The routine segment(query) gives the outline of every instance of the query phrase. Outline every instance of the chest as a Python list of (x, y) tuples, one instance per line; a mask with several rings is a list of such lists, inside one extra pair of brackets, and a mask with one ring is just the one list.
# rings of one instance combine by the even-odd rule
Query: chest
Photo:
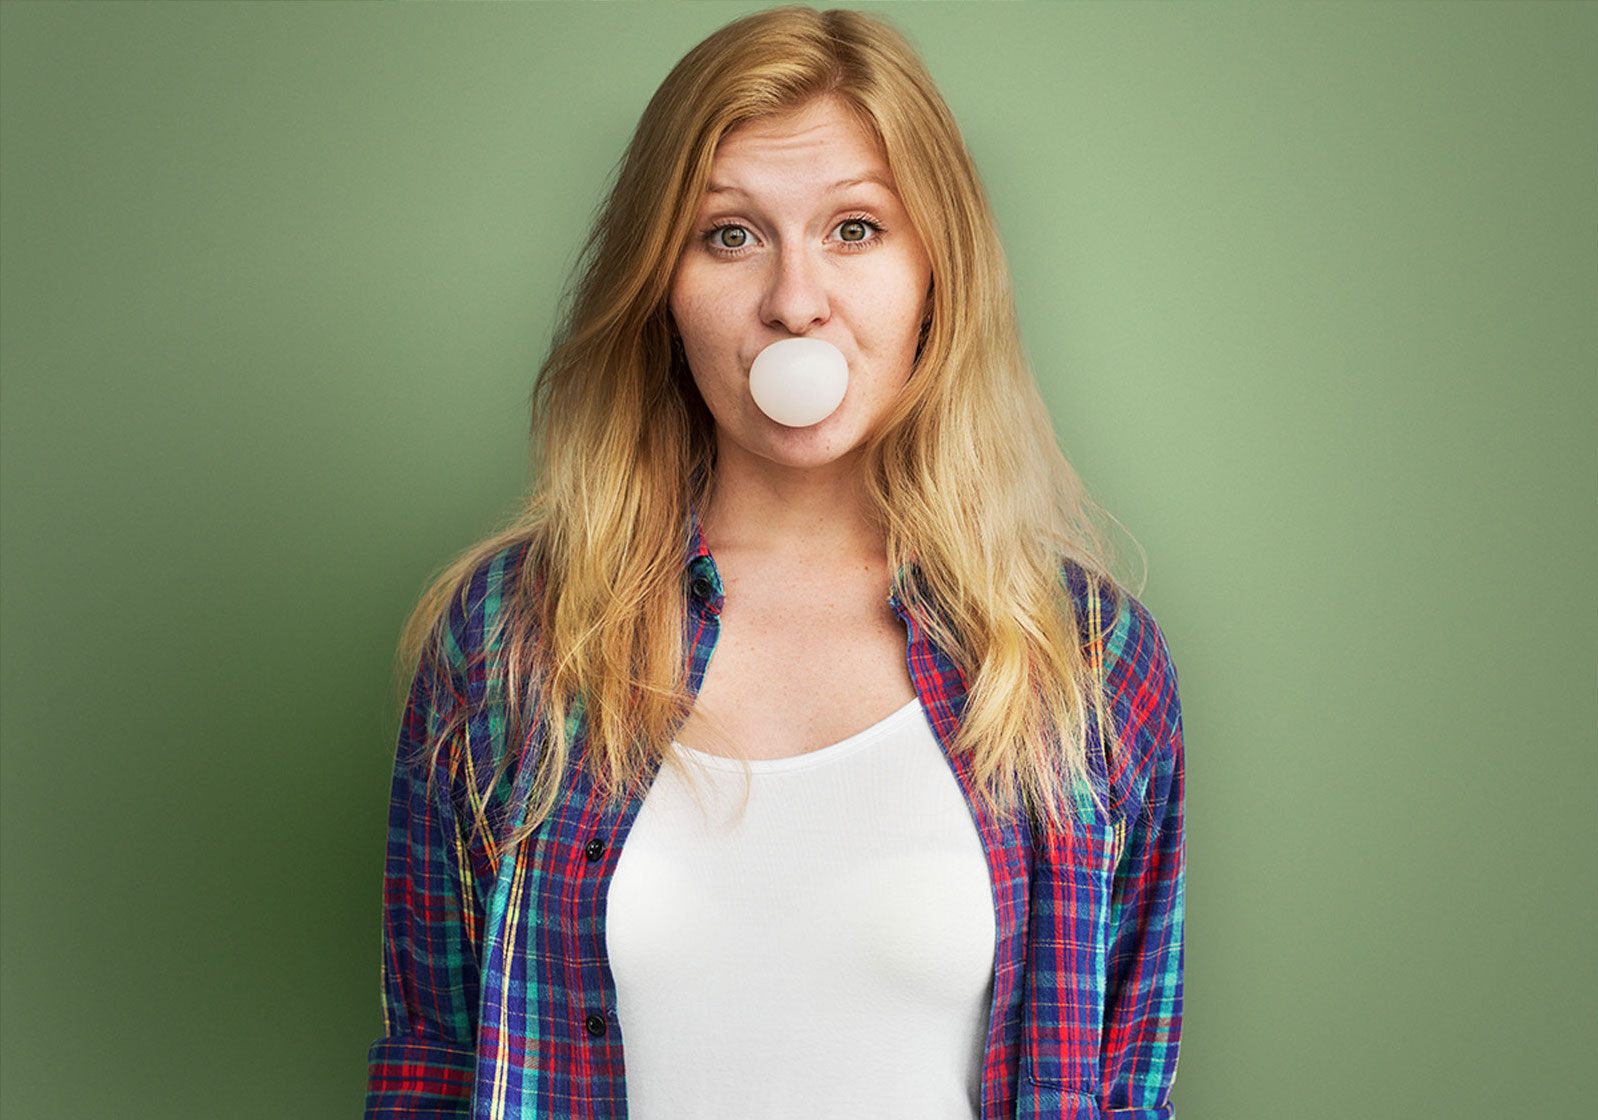
[(669, 767), (655, 779), (629, 831), (607, 893), (606, 948), (625, 1045), (630, 1115), (675, 1116), (669, 1102), (694, 1100), (693, 1115), (782, 1117), (911, 1115), (928, 1120), (975, 1120), (995, 963), (997, 926), (984, 848), (961, 790), (918, 705), (912, 703), (868, 734), (803, 757), (752, 762), (748, 780), (733, 760), (694, 758), (692, 778)]
[[(601, 795), (579, 770), (535, 843), (523, 843), (498, 868), (487, 890), (475, 1118), (511, 1115), (525, 1101), (553, 1102), (551, 1114), (600, 1118), (618, 1114), (594, 1103), (626, 1100), (616, 980), (607, 955), (607, 902), (610, 884), (644, 800), (634, 797), (619, 806)], [(1060, 1115), (1062, 1084), (1093, 1084), (1104, 1012), (1103, 963), (1106, 959), (1110, 879), (1107, 867), (1087, 867), (1069, 851), (1035, 847), (1026, 824), (998, 820), (970, 793), (973, 779), (968, 755), (948, 756), (974, 821), (988, 870), (994, 925), (992, 985), (982, 1063), (980, 1116), (984, 1119)], [(908, 662), (913, 663), (930, 724), (945, 744), (956, 732), (965, 683), (952, 662), (913, 624)], [(712, 665), (726, 651), (709, 627), (691, 628), (685, 653), (691, 662)], [(547, 1060), (550, 1054), (572, 1055), (567, 1065)], [(895, 647), (896, 665), (906, 665), (904, 646)]]
[(728, 579), (717, 639), (694, 705), (676, 739), (684, 745), (711, 754), (771, 760), (805, 754), (836, 743), (876, 723), (917, 696), (907, 665), (906, 629), (888, 602), (886, 573), (870, 573), (859, 578), (822, 580), (780, 577)]

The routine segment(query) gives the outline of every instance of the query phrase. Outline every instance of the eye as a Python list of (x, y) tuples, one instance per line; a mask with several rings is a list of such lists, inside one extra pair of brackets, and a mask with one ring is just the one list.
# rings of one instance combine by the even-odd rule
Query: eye
[(877, 242), (885, 231), (882, 226), (870, 218), (859, 216), (843, 220), (834, 229), (834, 237), (845, 247), (851, 249), (864, 249)]
[(742, 248), (749, 242), (749, 231), (744, 227), (733, 224), (729, 224), (715, 227), (706, 234), (709, 244), (714, 248), (725, 250), (734, 250)]

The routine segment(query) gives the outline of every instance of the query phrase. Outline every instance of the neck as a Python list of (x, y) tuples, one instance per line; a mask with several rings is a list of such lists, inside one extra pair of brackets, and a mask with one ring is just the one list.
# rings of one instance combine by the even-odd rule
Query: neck
[(729, 456), (724, 446), (718, 454), (714, 486), (700, 519), (707, 544), (717, 556), (735, 554), (809, 562), (829, 560), (853, 563), (861, 559), (881, 560), (885, 553), (885, 535), (869, 516), (856, 453), (819, 467), (788, 467), (736, 451)]

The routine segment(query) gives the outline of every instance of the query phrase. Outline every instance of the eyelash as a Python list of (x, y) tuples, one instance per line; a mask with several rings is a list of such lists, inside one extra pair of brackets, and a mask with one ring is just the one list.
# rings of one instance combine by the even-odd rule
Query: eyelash
[[(842, 217), (834, 227), (833, 231), (845, 224), (858, 223), (866, 226), (871, 233), (866, 239), (852, 242), (840, 240), (837, 244), (846, 252), (860, 251), (872, 247), (879, 242), (887, 231), (882, 224), (866, 214), (855, 214)], [(722, 230), (732, 228), (748, 229), (743, 224), (735, 221), (721, 221), (700, 232), (703, 243), (712, 254), (728, 258), (741, 256), (747, 247), (731, 248), (718, 245), (712, 240)]]

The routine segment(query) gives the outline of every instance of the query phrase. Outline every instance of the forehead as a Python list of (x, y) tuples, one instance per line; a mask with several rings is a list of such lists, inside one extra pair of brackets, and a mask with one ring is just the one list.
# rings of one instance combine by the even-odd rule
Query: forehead
[(718, 144), (712, 165), (709, 193), (742, 185), (735, 181), (744, 177), (756, 180), (769, 176), (785, 180), (843, 174), (893, 187), (885, 154), (874, 132), (848, 105), (835, 97), (813, 101), (792, 112), (747, 120), (728, 132)]

